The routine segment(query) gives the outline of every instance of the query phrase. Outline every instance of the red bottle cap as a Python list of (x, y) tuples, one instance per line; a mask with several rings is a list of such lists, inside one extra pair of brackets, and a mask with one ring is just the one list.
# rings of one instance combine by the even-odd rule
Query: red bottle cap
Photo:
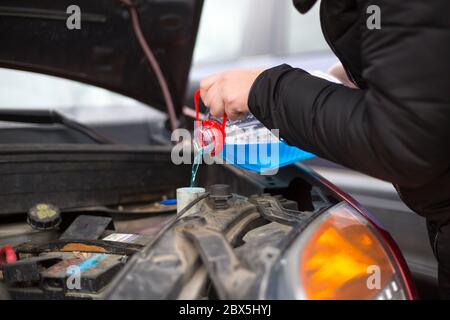
[(225, 141), (225, 128), (227, 120), (226, 114), (224, 114), (221, 125), (218, 122), (211, 119), (200, 121), (199, 110), (200, 92), (201, 91), (197, 90), (194, 97), (194, 100), (196, 112), (196, 123), (202, 129), (198, 131), (197, 138), (201, 147), (205, 147), (211, 144), (211, 141), (206, 141), (205, 133), (208, 132), (209, 139), (212, 139), (213, 146), (212, 150), (211, 155), (214, 156), (222, 151)]

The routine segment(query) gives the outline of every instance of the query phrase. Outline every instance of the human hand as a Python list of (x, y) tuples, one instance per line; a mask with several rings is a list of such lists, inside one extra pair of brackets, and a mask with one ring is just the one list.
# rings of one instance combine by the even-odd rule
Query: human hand
[(336, 78), (344, 85), (348, 87), (356, 89), (357, 87), (348, 77), (346, 72), (342, 64), (340, 63), (336, 63), (328, 70), (328, 74)]
[(265, 69), (243, 69), (239, 70), (228, 71), (211, 76), (201, 81), (200, 86), (200, 93), (204, 103), (210, 110), (211, 116), (220, 117), (225, 113), (231, 120), (235, 120), (248, 113), (248, 99), (251, 87), (256, 79)]

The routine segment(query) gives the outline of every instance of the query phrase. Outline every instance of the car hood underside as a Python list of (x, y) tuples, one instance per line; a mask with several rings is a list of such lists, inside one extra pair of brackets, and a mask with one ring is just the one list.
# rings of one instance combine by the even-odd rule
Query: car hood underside
[[(18, 69), (48, 74), (75, 80), (99, 86), (131, 97), (165, 111), (164, 101), (159, 84), (149, 63), (145, 58), (132, 27), (129, 10), (122, 0), (100, 0), (96, 1), (84, 0), (57, 1), (47, 0), (38, 1), (28, 0), (20, 1), (6, 0), (0, 4), (0, 27), (2, 31), (0, 58), (0, 67)], [(141, 28), (145, 38), (156, 57), (169, 86), (177, 112), (180, 112), (186, 87), (202, 6), (202, 0), (175, 0), (167, 1), (141, 0), (132, 2), (137, 9)], [(74, 28), (72, 23), (79, 13), (79, 28)]]

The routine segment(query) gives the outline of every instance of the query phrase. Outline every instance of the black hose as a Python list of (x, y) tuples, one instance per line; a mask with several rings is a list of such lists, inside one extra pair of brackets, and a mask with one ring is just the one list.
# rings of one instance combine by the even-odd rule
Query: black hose
[(78, 122), (72, 120), (60, 114), (59, 113), (60, 119), (60, 123), (69, 128), (81, 133), (95, 141), (100, 144), (114, 144), (115, 142), (107, 138), (96, 131)]
[(130, 13), (132, 24), (133, 30), (138, 41), (143, 51), (145, 56), (149, 63), (156, 77), (162, 92), (165, 102), (167, 110), (169, 117), (171, 129), (173, 131), (177, 129), (177, 117), (173, 100), (167, 81), (156, 58), (147, 41), (143, 34), (141, 26), (139, 19), (139, 15), (137, 10), (135, 6), (131, 0), (121, 0), (122, 3), (128, 7)]
[(207, 192), (197, 198), (184, 207), (178, 214), (177, 212), (177, 216), (173, 219), (159, 231), (152, 241), (142, 250), (141, 254), (143, 254), (142, 252), (149, 250), (153, 247), (166, 231), (173, 227), (176, 223), (180, 221), (186, 213), (187, 212), (195, 205), (209, 196), (209, 192)]

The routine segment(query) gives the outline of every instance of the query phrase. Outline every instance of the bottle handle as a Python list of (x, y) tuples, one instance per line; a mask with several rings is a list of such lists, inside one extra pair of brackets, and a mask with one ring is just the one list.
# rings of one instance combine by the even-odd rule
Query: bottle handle
[[(196, 121), (200, 121), (199, 110), (199, 104), (201, 96), (200, 95), (200, 89), (196, 90), (194, 97), (194, 101), (196, 114)], [(225, 128), (227, 120), (227, 115), (224, 113), (221, 126), (221, 131), (224, 138), (225, 138)]]

